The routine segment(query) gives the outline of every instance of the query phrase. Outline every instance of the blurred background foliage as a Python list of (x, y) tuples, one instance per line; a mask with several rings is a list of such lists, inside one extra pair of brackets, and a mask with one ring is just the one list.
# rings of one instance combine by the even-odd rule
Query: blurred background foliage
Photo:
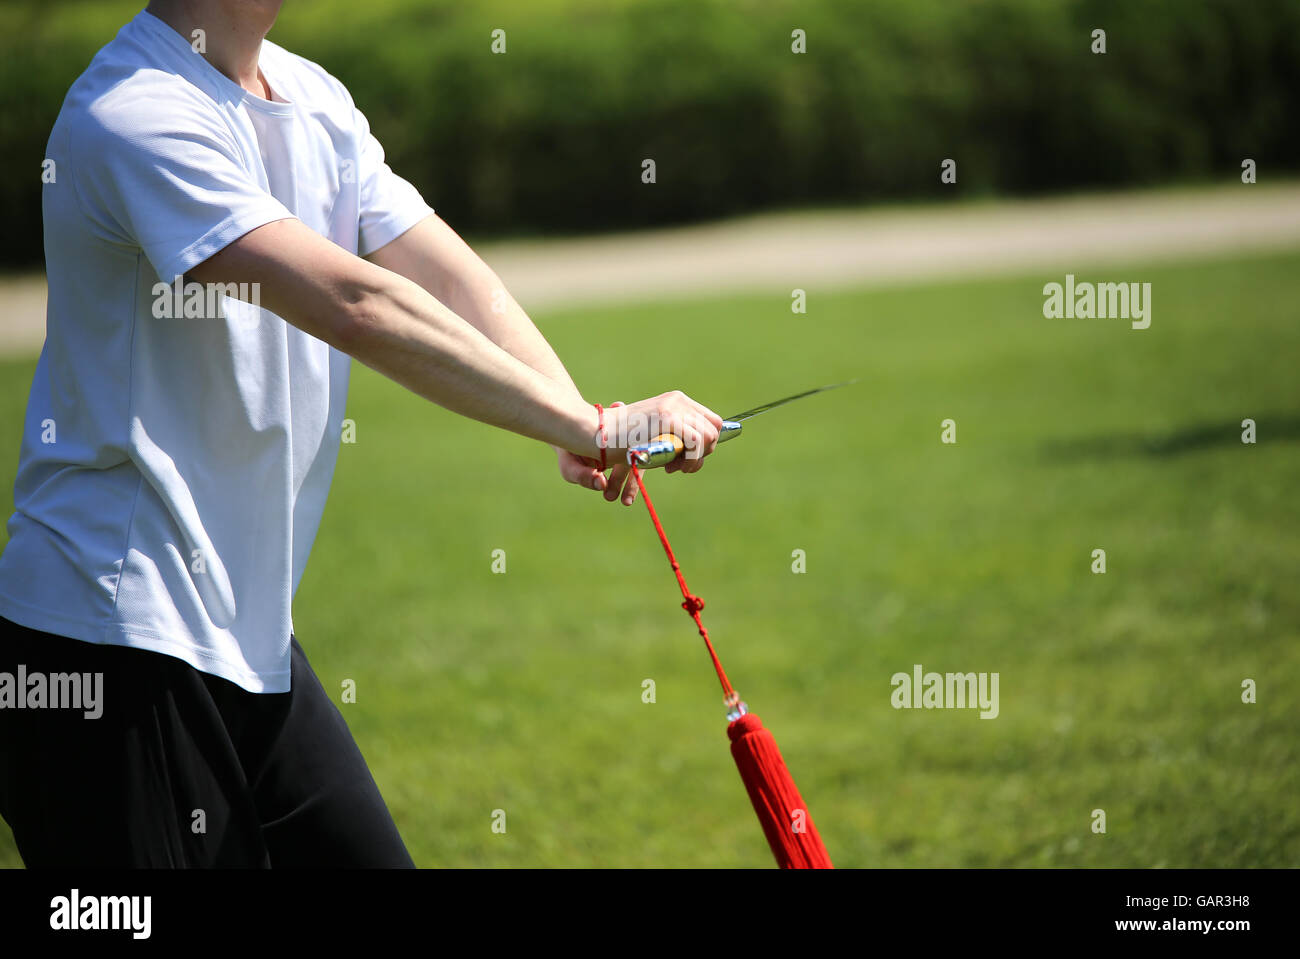
[[(470, 4), (433, 0), (288, 0), (270, 38), (321, 65), (346, 83), (398, 171), (416, 184), (444, 217), (469, 237), (593, 231), (692, 221), (770, 208), (921, 198), (939, 193), (939, 161), (956, 158), (963, 196), (1234, 178), (1247, 155), (1272, 172), (1300, 167), (1300, 1), (1286, 0), (915, 0), (887, 3), (846, 0), (482, 0)], [(67, 88), (103, 44), (144, 4), (137, 0), (6, 0), (0, 17), (0, 200), (8, 228), (0, 234), (0, 265), (32, 265), (41, 259), (39, 170), (48, 134)], [(647, 190), (639, 178), (645, 157), (657, 161), (657, 184)], [(1090, 52), (1094, 28), (1106, 29), (1107, 54)], [(791, 53), (791, 30), (806, 31), (807, 54)], [(491, 54), (491, 32), (506, 30), (507, 53)]]

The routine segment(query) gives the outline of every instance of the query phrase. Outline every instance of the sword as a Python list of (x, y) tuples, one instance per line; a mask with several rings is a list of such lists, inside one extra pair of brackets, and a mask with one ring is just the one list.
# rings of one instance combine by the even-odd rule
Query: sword
[[(630, 447), (627, 456), (628, 463), (643, 469), (665, 466), (684, 451), (684, 444), (680, 437), (673, 434), (662, 434), (645, 443)], [(767, 403), (741, 413), (725, 418), (720, 431), (719, 443), (741, 435), (742, 421), (793, 401), (852, 384), (857, 383), (856, 379), (823, 386)]]

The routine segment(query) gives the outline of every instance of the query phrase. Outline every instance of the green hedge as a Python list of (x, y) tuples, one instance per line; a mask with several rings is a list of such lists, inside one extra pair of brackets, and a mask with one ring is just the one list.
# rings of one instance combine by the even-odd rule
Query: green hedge
[[(443, 216), (468, 234), (582, 231), (677, 222), (784, 206), (991, 192), (1018, 192), (1238, 177), (1242, 157), (1254, 157), (1265, 177), (1300, 166), (1300, 0), (801, 0), (612, 0), (450, 3), (445, 0), (317, 0), (287, 3), (270, 37), (344, 79), (385, 146), (392, 166), (417, 184)], [(0, 195), (9, 229), (0, 234), (0, 263), (39, 260), (40, 158), (65, 88), (140, 3), (8, 3), (0, 15)], [(945, 156), (958, 160), (958, 186), (940, 187), (938, 165)], [(791, 29), (806, 30), (808, 53), (791, 54)], [(1090, 53), (1090, 32), (1107, 30), (1107, 54)], [(490, 53), (490, 32), (506, 29), (507, 54)], [(640, 183), (641, 160), (657, 163), (657, 184)]]

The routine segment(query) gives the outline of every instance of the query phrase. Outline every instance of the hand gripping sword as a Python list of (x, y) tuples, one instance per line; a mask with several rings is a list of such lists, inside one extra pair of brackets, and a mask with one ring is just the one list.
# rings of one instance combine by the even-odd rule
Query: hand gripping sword
[[(685, 447), (681, 438), (673, 434), (661, 434), (648, 442), (630, 447), (627, 454), (628, 463), (642, 469), (654, 468), (666, 465), (683, 453)], [(775, 408), (806, 397), (856, 383), (856, 379), (823, 386), (767, 403), (725, 419), (720, 430), (719, 443), (740, 435), (743, 421)]]

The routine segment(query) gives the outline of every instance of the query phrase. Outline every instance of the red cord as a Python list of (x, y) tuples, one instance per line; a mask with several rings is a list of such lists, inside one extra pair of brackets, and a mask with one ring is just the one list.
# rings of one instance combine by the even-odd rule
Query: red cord
[(658, 516), (641, 477), (639, 469), (633, 464), (630, 471), (639, 488), (659, 537), (667, 555), (684, 597), (682, 607), (694, 620), (709, 652), (726, 698), (730, 699), (736, 695), (727, 677), (700, 617), (700, 612), (704, 607), (704, 601), (699, 597), (691, 594)]
[(600, 469), (603, 474), (607, 467), (606, 460), (607, 435), (605, 435), (604, 418), (604, 410), (601, 404), (595, 403), (594, 405), (598, 413), (598, 417), (597, 444), (600, 450)]

